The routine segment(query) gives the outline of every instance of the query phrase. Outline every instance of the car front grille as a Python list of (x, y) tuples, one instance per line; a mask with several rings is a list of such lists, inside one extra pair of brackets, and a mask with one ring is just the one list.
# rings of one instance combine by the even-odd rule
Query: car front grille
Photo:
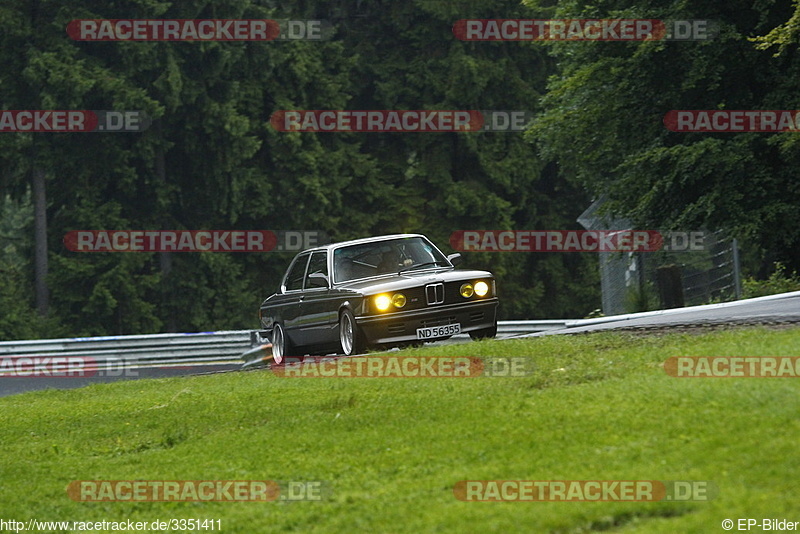
[(445, 300), (444, 295), (444, 283), (433, 283), (435, 284), (430, 284), (425, 287), (426, 300), (428, 305), (442, 304)]

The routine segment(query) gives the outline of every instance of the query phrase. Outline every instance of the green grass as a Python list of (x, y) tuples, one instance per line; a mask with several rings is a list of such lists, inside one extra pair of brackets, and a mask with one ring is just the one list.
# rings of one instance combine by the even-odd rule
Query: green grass
[[(800, 329), (770, 330), (752, 328), (698, 335), (635, 336), (609, 333), (484, 342), (404, 351), (406, 355), (529, 356), (535, 363), (535, 374), (523, 378), (397, 379), (277, 378), (267, 371), (116, 383), (73, 390), (37, 392), (0, 399), (0, 519), (97, 520), (196, 518), (222, 519), (222, 532), (592, 532), (719, 532), (724, 518), (783, 518), (800, 521), (798, 442), (800, 435), (800, 381), (794, 379), (680, 379), (668, 377), (660, 365), (670, 356), (799, 356)], [(322, 502), (214, 503), (84, 503), (71, 501), (64, 490), (74, 480), (136, 480), (267, 480), (324, 481), (329, 492)], [(489, 503), (457, 501), (451, 489), (458, 480), (710, 480), (720, 493), (708, 502), (525, 502)]]

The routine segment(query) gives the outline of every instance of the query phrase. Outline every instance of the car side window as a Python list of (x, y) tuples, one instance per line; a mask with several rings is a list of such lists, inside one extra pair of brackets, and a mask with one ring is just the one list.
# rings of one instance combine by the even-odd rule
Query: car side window
[(285, 281), (285, 289), (288, 291), (297, 290), (301, 290), (306, 269), (307, 262), (310, 256), (306, 254), (297, 257), (290, 268)]
[(312, 253), (309, 263), (306, 279), (304, 285), (304, 289), (315, 288), (328, 288), (328, 282), (327, 253), (324, 251)]

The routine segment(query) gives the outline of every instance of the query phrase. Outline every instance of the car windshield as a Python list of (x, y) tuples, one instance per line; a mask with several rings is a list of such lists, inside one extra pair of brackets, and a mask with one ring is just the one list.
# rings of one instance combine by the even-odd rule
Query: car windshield
[(334, 251), (334, 281), (338, 283), (392, 273), (398, 273), (402, 271), (412, 271), (417, 268), (440, 266), (451, 266), (446, 258), (423, 237), (410, 237), (353, 245), (339, 248)]

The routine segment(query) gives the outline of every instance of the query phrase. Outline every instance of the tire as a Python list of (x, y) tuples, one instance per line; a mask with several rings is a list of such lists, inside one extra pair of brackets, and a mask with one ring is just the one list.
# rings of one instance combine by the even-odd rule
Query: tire
[(281, 323), (276, 323), (273, 330), (272, 337), (272, 344), (273, 362), (278, 365), (282, 364), (286, 358), (293, 355), (293, 348), (290, 341), (286, 335)]
[(497, 333), (497, 324), (493, 325), (495, 326), (470, 332), (469, 331), (469, 335), (472, 340), (479, 340), (484, 339), (495, 338)]
[(340, 314), (339, 321), (339, 334), (341, 354), (348, 356), (364, 352), (365, 347), (362, 335), (358, 328), (353, 314), (350, 309), (345, 308)]

